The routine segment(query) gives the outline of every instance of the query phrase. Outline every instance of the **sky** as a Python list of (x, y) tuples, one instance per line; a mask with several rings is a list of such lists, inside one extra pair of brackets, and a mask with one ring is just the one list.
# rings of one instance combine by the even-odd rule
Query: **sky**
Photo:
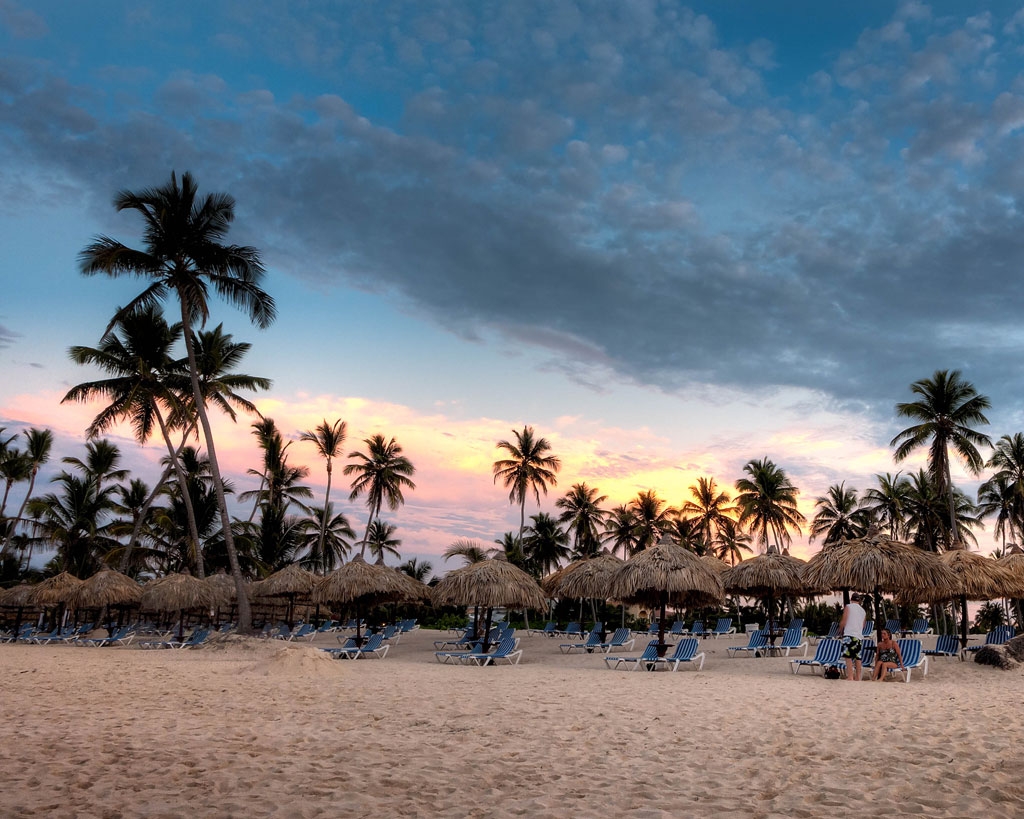
[[(518, 511), (490, 475), (498, 442), (529, 423), (563, 461), (556, 487), (526, 514), (547, 511), (572, 484), (585, 480), (617, 505), (650, 488), (677, 506), (700, 475), (730, 489), (750, 459), (768, 457), (790, 475), (807, 518), (833, 482), (866, 490), (878, 474), (921, 466), (920, 459), (894, 464), (889, 440), (903, 427), (893, 407), (911, 398), (910, 383), (955, 368), (991, 400), (989, 436), (1024, 431), (1024, 334), (1020, 322), (1024, 250), (1024, 9), (1018, 3), (868, 2), (849, 7), (813, 2), (398, 2), (28, 3), (0, 0), (0, 423), (10, 434), (33, 425), (54, 429), (58, 455), (80, 455), (95, 406), (60, 404), (69, 387), (98, 375), (68, 362), (68, 346), (96, 344), (114, 310), (142, 289), (141, 281), (82, 277), (77, 254), (98, 233), (137, 246), (141, 223), (111, 206), (116, 192), (165, 184), (173, 171), (194, 173), (203, 192), (229, 192), (238, 202), (229, 241), (259, 248), (280, 316), (264, 331), (226, 303), (215, 303), (211, 321), (253, 346), (242, 370), (274, 380), (254, 401), (291, 439), (325, 419), (348, 421), (350, 451), (375, 432), (397, 439), (416, 467), (416, 488), (386, 520), (397, 525), (403, 554), (446, 568), (439, 555), (456, 537), (491, 541), (518, 527)], [(217, 421), (218, 455), (239, 491), (257, 486), (245, 471), (259, 464), (249, 418)], [(114, 436), (132, 470), (155, 480), (159, 446), (140, 447), (120, 429)], [(311, 467), (308, 483), (321, 497), (327, 475), (309, 444), (294, 444), (292, 458)], [(332, 497), (360, 531), (367, 513), (335, 480)], [(818, 549), (803, 533), (792, 546), (804, 558)], [(953, 478), (971, 494), (979, 481), (960, 470)], [(983, 553), (992, 547), (991, 525), (978, 535)]]

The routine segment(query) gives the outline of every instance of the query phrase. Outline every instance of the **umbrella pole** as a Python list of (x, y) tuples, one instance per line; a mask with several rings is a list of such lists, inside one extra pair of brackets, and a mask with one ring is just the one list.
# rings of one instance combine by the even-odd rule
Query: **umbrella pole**
[(965, 660), (965, 655), (968, 639), (967, 634), (968, 630), (967, 621), (967, 605), (966, 594), (960, 595), (961, 633), (961, 660)]
[(482, 648), (483, 653), (488, 653), (490, 644), (490, 636), (492, 613), (492, 608), (487, 606), (485, 617), (485, 627)]
[(357, 600), (355, 605), (356, 613), (357, 631), (355, 641), (357, 647), (361, 647), (363, 643), (361, 629), (361, 608)]
[(773, 654), (775, 649), (775, 633), (773, 616), (774, 606), (773, 593), (769, 590), (767, 603), (768, 615), (768, 629), (770, 649), (769, 650), (769, 654)]
[(665, 642), (665, 622), (666, 616), (667, 594), (666, 590), (661, 592), (659, 627), (659, 639), (657, 651), (659, 657), (664, 657), (667, 652), (667, 645)]

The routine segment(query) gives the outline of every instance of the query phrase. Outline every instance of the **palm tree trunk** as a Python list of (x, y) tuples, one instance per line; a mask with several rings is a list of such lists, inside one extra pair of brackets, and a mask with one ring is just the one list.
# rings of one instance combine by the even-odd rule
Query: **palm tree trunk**
[(331, 489), (332, 475), (332, 461), (328, 456), (326, 465), (327, 469), (327, 482), (325, 496), (325, 501), (321, 524), (321, 529), (319, 541), (319, 554), (323, 556), (326, 534), (326, 529), (328, 520), (329, 506), (329, 498)]
[(171, 463), (178, 479), (185, 508), (190, 537), (194, 550), (195, 565), (198, 578), (205, 579), (205, 573), (200, 540), (194, 510), (186, 476), (179, 459), (178, 454), (184, 447), (187, 438), (187, 434), (177, 452), (172, 445), (168, 428), (158, 408), (154, 408), (155, 414), (163, 436)]
[(238, 621), (237, 628), (239, 633), (246, 634), (252, 632), (252, 616), (245, 583), (241, 570), (231, 528), (231, 522), (227, 507), (223, 484), (215, 449), (213, 434), (200, 385), (188, 299), (179, 297), (190, 374), (196, 408), (203, 430), (221, 518), (222, 531), (231, 571), (235, 581), (238, 612)]
[(374, 517), (374, 509), (371, 507), (365, 534), (362, 542), (362, 546), (360, 554), (363, 559), (365, 559), (365, 555), (368, 542), (369, 533)]
[(32, 469), (30, 478), (30, 482), (28, 490), (21, 504), (16, 517), (10, 530), (6, 530), (2, 549), (0, 549), (0, 555), (6, 555), (8, 550), (9, 534), (13, 535), (17, 527), (20, 522), (28, 501), (34, 489), (34, 484), (38, 470), (37, 466)]
[(13, 483), (13, 481), (9, 480), (6, 483), (6, 485), (3, 497), (2, 502), (0, 502), (0, 518), (3, 518), (7, 503), (9, 494)]

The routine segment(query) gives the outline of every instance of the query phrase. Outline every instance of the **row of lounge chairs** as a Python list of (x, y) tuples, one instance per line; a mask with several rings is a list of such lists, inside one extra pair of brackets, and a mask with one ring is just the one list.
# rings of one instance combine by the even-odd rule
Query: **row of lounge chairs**
[(659, 641), (655, 639), (650, 641), (642, 654), (638, 657), (610, 656), (604, 658), (606, 666), (613, 670), (623, 668), (633, 671), (656, 671), (662, 668), (669, 671), (677, 671), (684, 664), (695, 664), (698, 671), (703, 669), (705, 653), (697, 651), (699, 644), (697, 637), (685, 637), (675, 644), (673, 652), (662, 657), (658, 656)]
[[(831, 666), (844, 671), (846, 662), (842, 657), (842, 641), (837, 639), (825, 639), (819, 642), (813, 659), (792, 659), (791, 664), (793, 674), (797, 674), (801, 668), (809, 668), (813, 674), (818, 668), (823, 671)], [(902, 673), (904, 681), (909, 683), (913, 669), (921, 669), (922, 676), (926, 676), (928, 671), (928, 655), (922, 649), (922, 641), (915, 639), (901, 639), (897, 641), (903, 660), (903, 672), (896, 669), (890, 670), (890, 674)], [(862, 667), (869, 669), (873, 667), (876, 647), (873, 640), (866, 640), (862, 646)]]

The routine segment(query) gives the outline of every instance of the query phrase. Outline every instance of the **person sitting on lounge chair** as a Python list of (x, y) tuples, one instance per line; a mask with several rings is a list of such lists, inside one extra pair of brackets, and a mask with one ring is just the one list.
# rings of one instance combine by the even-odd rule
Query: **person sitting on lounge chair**
[(884, 681), (890, 671), (897, 669), (903, 670), (903, 658), (898, 644), (893, 638), (891, 632), (887, 629), (881, 629), (881, 638), (877, 645), (877, 649), (873, 680), (878, 681)]

